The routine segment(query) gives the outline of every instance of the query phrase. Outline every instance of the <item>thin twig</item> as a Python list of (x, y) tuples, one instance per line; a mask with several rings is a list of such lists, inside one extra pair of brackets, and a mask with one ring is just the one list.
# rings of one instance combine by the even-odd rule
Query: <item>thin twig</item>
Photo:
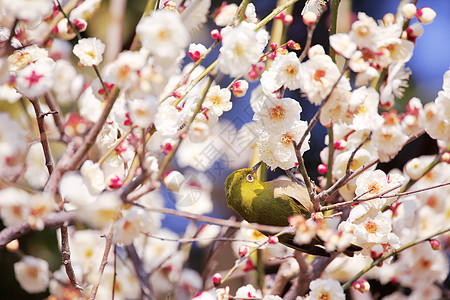
[(142, 261), (137, 253), (135, 248), (133, 244), (132, 244), (125, 246), (128, 256), (132, 262), (136, 272), (137, 278), (140, 283), (140, 286), (143, 294), (142, 295), (143, 299), (150, 299), (152, 300), (156, 298), (153, 294), (153, 289), (149, 281), (149, 274), (144, 270)]
[(46, 132), (46, 128), (44, 118), (45, 114), (42, 112), (39, 101), (37, 98), (32, 98), (34, 99), (29, 99), (34, 109), (40, 135), (40, 140), (42, 147), (44, 155), (45, 161), (45, 165), (47, 168), (49, 175), (51, 175), (53, 171), (54, 167), (53, 166), (53, 162), (51, 153), (47, 136)]
[(368, 136), (357, 146), (351, 154), (349, 159), (347, 163), (346, 170), (346, 174), (349, 174), (351, 167), (351, 165), (356, 154), (356, 152), (360, 150), (363, 146), (365, 144), (371, 139), (372, 133), (371, 131)]
[(64, 127), (64, 119), (60, 108), (51, 92), (48, 92), (44, 94), (44, 98), (46, 103), (51, 110), (55, 112), (53, 115), (53, 118), (55, 122), (55, 124), (58, 129), (60, 136), (60, 137), (63, 141), (65, 136)]
[[(33, 229), (28, 221), (23, 221), (20, 225), (14, 226), (9, 226), (0, 231), (0, 250), (4, 247), (10, 242), (21, 237), (30, 232), (34, 230)], [(55, 212), (48, 215), (43, 219), (44, 223), (44, 228), (57, 228), (64, 225), (69, 225), (73, 223), (75, 219), (75, 212), (71, 212), (59, 211), (60, 212)]]
[(74, 270), (71, 261), (71, 255), (68, 234), (68, 228), (65, 224), (60, 227), (61, 239), (61, 246), (62, 262), (65, 268), (66, 273), (72, 285), (79, 290), (83, 290), (83, 289), (79, 283), (77, 282)]
[(93, 287), (90, 294), (89, 299), (90, 300), (94, 300), (96, 296), (99, 286), (101, 282), (101, 279), (108, 261), (109, 254), (111, 247), (112, 243), (113, 231), (111, 227), (110, 231), (107, 236), (105, 236), (106, 243), (101, 263), (100, 262), (99, 272), (99, 276), (98, 280)]

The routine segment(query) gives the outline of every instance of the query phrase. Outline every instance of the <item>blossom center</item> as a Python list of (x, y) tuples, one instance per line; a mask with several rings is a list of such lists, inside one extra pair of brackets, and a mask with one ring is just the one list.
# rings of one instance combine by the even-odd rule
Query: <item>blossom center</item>
[(314, 75), (314, 80), (316, 81), (320, 81), (321, 83), (322, 77), (324, 77), (326, 73), (324, 70), (317, 70)]
[(284, 145), (288, 145), (292, 143), (292, 136), (290, 136), (290, 135), (286, 133), (287, 134), (283, 134), (281, 138), (281, 143), (286, 144)]
[(286, 110), (281, 106), (279, 105), (270, 109), (270, 118), (272, 119), (276, 119), (281, 120), (279, 119), (284, 119), (286, 114)]
[(45, 76), (41, 74), (41, 75), (38, 74), (33, 70), (31, 75), (30, 76), (25, 78), (28, 82), (29, 83), (29, 87), (33, 86), (34, 84), (38, 83), (41, 78)]
[(377, 231), (377, 227), (376, 223), (372, 221), (368, 221), (365, 225), (365, 228), (367, 232), (371, 233), (375, 233)]
[(323, 292), (319, 295), (318, 299), (321, 300), (329, 300), (330, 298), (329, 294), (327, 292)]
[(380, 184), (376, 183), (378, 182), (373, 182), (368, 186), (368, 190), (369, 189), (371, 194), (376, 194), (380, 193), (382, 189), (381, 188)]
[(289, 75), (295, 75), (297, 73), (297, 69), (294, 66), (290, 65), (286, 68), (286, 73)]
[(360, 27), (356, 30), (357, 34), (361, 37), (366, 37), (368, 36), (370, 31), (368, 27), (366, 26), (362, 26)]

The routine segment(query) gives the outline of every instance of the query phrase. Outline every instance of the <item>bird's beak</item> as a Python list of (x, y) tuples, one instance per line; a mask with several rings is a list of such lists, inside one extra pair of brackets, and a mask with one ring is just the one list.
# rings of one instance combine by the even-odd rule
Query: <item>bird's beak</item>
[(259, 162), (255, 165), (252, 167), (253, 173), (256, 173), (258, 169), (262, 163), (262, 161)]

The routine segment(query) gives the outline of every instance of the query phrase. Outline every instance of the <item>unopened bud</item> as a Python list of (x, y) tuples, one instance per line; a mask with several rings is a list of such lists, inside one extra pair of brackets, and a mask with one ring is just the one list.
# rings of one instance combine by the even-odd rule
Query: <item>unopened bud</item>
[(239, 80), (235, 82), (231, 88), (232, 91), (234, 96), (237, 97), (243, 97), (246, 93), (249, 87), (249, 85), (247, 81), (245, 80)]
[(222, 37), (218, 29), (213, 29), (210, 34), (211, 34), (211, 36), (214, 40), (219, 41), (223, 38)]
[(19, 241), (16, 239), (10, 242), (6, 245), (6, 249), (11, 252), (14, 252), (18, 250), (19, 248)]
[(418, 158), (414, 158), (408, 162), (407, 163), (404, 170), (406, 175), (412, 180), (417, 180), (422, 176), (424, 171), (424, 167), (425, 167), (422, 161)]
[(283, 19), (283, 24), (286, 25), (290, 25), (293, 21), (293, 16), (289, 14), (286, 14)]
[(123, 182), (119, 176), (117, 175), (111, 174), (106, 178), (105, 182), (108, 187), (108, 188), (112, 189), (116, 189), (120, 188), (123, 184)]
[(421, 23), (425, 24), (429, 24), (433, 22), (433, 21), (436, 16), (436, 12), (432, 9), (428, 7), (423, 7), (417, 11), (416, 16)]
[(402, 14), (405, 18), (410, 19), (414, 17), (417, 11), (417, 10), (416, 6), (412, 3), (408, 3), (404, 5), (403, 6), (401, 12)]
[(268, 239), (268, 243), (271, 244), (276, 244), (280, 241), (279, 240), (277, 236), (269, 236)]
[(327, 165), (323, 164), (321, 164), (318, 166), (318, 170), (319, 174), (323, 175), (327, 173), (328, 169)]
[(366, 280), (357, 280), (359, 281), (355, 281), (352, 285), (352, 288), (359, 291), (359, 292), (364, 293), (368, 292), (370, 289), (370, 285), (368, 281)]
[(339, 140), (337, 140), (334, 144), (335, 149), (338, 150), (342, 150), (346, 148), (347, 143), (348, 142), (342, 139)]
[(441, 161), (443, 162), (450, 163), (450, 152), (445, 152), (443, 153), (442, 153), (441, 157)]
[(294, 40), (289, 40), (287, 43), (287, 47), (288, 47), (293, 50), (301, 50), (301, 48), (300, 44), (293, 41)]
[(240, 248), (239, 246), (238, 253), (240, 257), (242, 257), (246, 256), (250, 251), (250, 248), (247, 246), (241, 246)]
[(163, 182), (167, 189), (168, 189), (173, 192), (178, 192), (183, 183), (184, 183), (185, 179), (184, 175), (177, 171), (171, 171), (165, 175), (163, 179)]
[(215, 287), (216, 285), (216, 287), (220, 285), (222, 278), (221, 274), (219, 273), (215, 273), (213, 276), (213, 283)]
[(277, 49), (278, 46), (277, 43), (271, 43), (270, 45), (270, 49), (273, 50)]
[(432, 248), (432, 249), (438, 251), (436, 250), (440, 250), (441, 246), (440, 241), (439, 241), (435, 239), (430, 239), (430, 241), (429, 241)]
[(395, 15), (391, 13), (388, 13), (383, 16), (383, 22), (385, 26), (391, 25), (391, 24), (395, 23)]
[(411, 24), (407, 29), (406, 31), (409, 39), (415, 39), (419, 37), (423, 34), (424, 29), (422, 24), (418, 22)]
[(305, 25), (310, 26), (316, 23), (317, 19), (317, 15), (314, 13), (310, 11), (307, 11), (303, 16), (303, 21)]
[(377, 260), (379, 258), (383, 255), (383, 250), (384, 252), (383, 246), (380, 244), (375, 244), (370, 250), (370, 255), (373, 260)]

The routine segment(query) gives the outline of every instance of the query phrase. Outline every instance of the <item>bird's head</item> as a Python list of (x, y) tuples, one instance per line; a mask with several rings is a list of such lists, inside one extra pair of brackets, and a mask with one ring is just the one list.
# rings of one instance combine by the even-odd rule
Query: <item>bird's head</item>
[(260, 182), (256, 174), (257, 170), (261, 164), (261, 161), (252, 168), (246, 168), (237, 170), (230, 174), (227, 178), (225, 182), (225, 189), (227, 197), (229, 199), (232, 193), (232, 190), (240, 190), (244, 186), (248, 184), (252, 184), (255, 182), (259, 183)]

